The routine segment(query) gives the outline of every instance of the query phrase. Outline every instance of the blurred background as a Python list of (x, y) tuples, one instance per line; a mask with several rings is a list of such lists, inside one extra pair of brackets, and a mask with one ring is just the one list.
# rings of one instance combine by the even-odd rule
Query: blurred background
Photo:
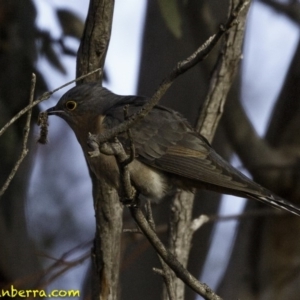
[[(0, 288), (12, 285), (29, 288), (37, 284), (48, 289), (80, 289), (83, 297), (88, 297), (89, 256), (95, 229), (91, 184), (81, 149), (70, 129), (61, 119), (50, 117), (49, 142), (46, 146), (37, 144), (38, 128), (33, 121), (29, 154), (0, 202), (0, 234), (2, 242), (0, 249)], [(248, 17), (241, 68), (229, 98), (227, 107), (213, 144), (218, 152), (255, 180), (291, 201), (299, 202), (298, 174), (299, 136), (298, 76), (300, 4), (296, 1), (256, 1), (252, 3)], [(299, 276), (300, 246), (297, 236), (300, 231), (300, 222), (294, 217), (280, 217), (269, 214), (254, 214), (265, 208), (256, 203), (245, 204), (245, 200), (211, 193), (198, 192), (194, 215), (223, 216), (244, 213), (244, 217), (208, 223), (194, 235), (189, 270), (227, 299), (296, 299), (300, 292), (297, 283)], [(216, 1), (176, 0), (170, 1), (116, 0), (112, 35), (105, 66), (105, 86), (119, 94), (139, 94), (151, 96), (161, 81), (177, 62), (190, 54), (210, 36), (217, 31), (218, 25), (226, 20), (228, 1)], [(76, 55), (89, 4), (89, 0), (10, 0), (0, 0), (0, 62), (1, 66), (0, 91), (0, 128), (27, 104), (32, 71), (37, 74), (36, 97), (75, 78)], [(153, 299), (159, 299), (161, 291), (161, 279), (151, 271), (158, 263), (152, 249), (143, 239), (125, 236), (121, 270), (121, 289), (122, 299)], [(161, 102), (179, 111), (194, 125), (205, 97), (211, 73), (220, 49), (215, 49), (208, 59), (177, 80)], [(24, 120), (20, 119), (0, 139), (1, 183), (5, 181), (21, 150)], [(257, 146), (249, 136), (249, 145), (241, 146), (231, 126), (241, 131), (250, 121), (260, 138)], [(34, 110), (33, 118), (36, 122), (38, 112), (54, 105), (69, 87), (58, 92)], [(164, 224), (168, 218), (168, 202), (153, 207), (158, 224)], [(294, 161), (292, 165), (279, 164), (277, 151)], [(267, 160), (257, 149), (264, 142), (271, 150)], [(247, 157), (251, 151), (260, 153), (254, 162)], [(238, 103), (242, 103), (246, 116), (242, 118)], [(187, 299), (196, 299), (192, 291), (187, 291)]]

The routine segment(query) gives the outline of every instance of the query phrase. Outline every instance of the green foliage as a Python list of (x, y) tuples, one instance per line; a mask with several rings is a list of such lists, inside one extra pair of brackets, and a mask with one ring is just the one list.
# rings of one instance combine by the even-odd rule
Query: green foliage
[(174, 36), (178, 39), (182, 37), (182, 16), (179, 5), (178, 0), (159, 0), (158, 2), (161, 13), (164, 20), (168, 28)]

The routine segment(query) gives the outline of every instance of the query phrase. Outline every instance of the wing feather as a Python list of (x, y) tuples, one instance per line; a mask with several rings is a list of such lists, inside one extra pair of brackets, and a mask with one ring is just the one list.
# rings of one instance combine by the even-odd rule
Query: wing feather
[[(209, 184), (227, 189), (251, 193), (259, 195), (264, 189), (235, 169), (215, 152), (206, 140), (200, 134), (196, 133), (184, 118), (176, 112), (161, 106), (156, 106), (146, 117), (131, 129), (133, 140), (136, 150), (139, 159), (146, 164), (177, 176), (181, 176), (191, 180)], [(135, 97), (124, 97), (124, 99), (109, 109), (106, 113), (106, 125), (119, 123), (124, 121), (124, 114), (123, 109), (124, 105), (129, 104), (129, 115), (137, 112), (147, 99), (140, 97), (135, 102)], [(123, 138), (126, 138), (124, 134)]]

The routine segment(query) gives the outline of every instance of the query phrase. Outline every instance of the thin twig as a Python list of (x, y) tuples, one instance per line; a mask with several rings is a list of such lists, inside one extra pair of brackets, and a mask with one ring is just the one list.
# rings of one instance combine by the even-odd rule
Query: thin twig
[(174, 255), (167, 251), (166, 249), (155, 233), (151, 228), (140, 208), (136, 206), (130, 206), (129, 209), (133, 217), (149, 241), (158, 253), (168, 265), (176, 274), (179, 278), (183, 281), (191, 288), (205, 299), (214, 300), (221, 300), (221, 298), (216, 294), (205, 284), (200, 282), (185, 269), (177, 260)]
[(16, 114), (10, 121), (6, 123), (0, 131), (0, 136), (17, 120), (23, 115), (35, 106), (41, 102), (50, 98), (54, 93), (63, 88), (86, 77), (87, 77), (97, 72), (101, 72), (101, 70), (103, 69), (99, 68), (95, 70), (82, 76), (70, 81), (63, 85), (51, 91), (46, 92), (40, 97), (27, 106)]
[(106, 154), (115, 155), (120, 169), (120, 175), (122, 179), (122, 183), (126, 186), (130, 186), (130, 189), (124, 188), (126, 193), (125, 198), (132, 201), (128, 206), (132, 216), (141, 230), (163, 260), (176, 274), (179, 278), (200, 295), (206, 299), (213, 300), (221, 300), (221, 298), (217, 295), (205, 284), (200, 282), (185, 269), (176, 258), (173, 254), (166, 250), (166, 249), (145, 217), (139, 206), (139, 200), (136, 196), (135, 189), (131, 186), (130, 173), (127, 164), (126, 167), (123, 163), (126, 159), (127, 155), (121, 143), (115, 138), (114, 143), (106, 143)]
[[(209, 91), (205, 102), (202, 106), (197, 123), (196, 131), (197, 131), (210, 141), (212, 140), (214, 135), (223, 111), (223, 106), (237, 66), (241, 57), (240, 51), (233, 51), (241, 45), (242, 38), (238, 39), (238, 37), (242, 37), (244, 33), (243, 26), (249, 3), (249, 1), (240, 1), (234, 5), (232, 1), (229, 8), (228, 15), (234, 17), (237, 11), (241, 12), (243, 10), (237, 25), (229, 31), (224, 40), (217, 63), (214, 69), (213, 75), (210, 80)], [(192, 215), (193, 204), (195, 196), (195, 189), (190, 192), (182, 191), (176, 194), (172, 202), (172, 211), (170, 223), (170, 251), (176, 255), (177, 259), (181, 262), (183, 266), (187, 265), (193, 234), (207, 221), (207, 217), (205, 218), (201, 217), (193, 220)], [(176, 298), (184, 299), (184, 286), (181, 281), (175, 279), (175, 286)]]
[(210, 218), (206, 215), (200, 215), (200, 216), (194, 219), (193, 220), (190, 227), (192, 228), (190, 229), (194, 232), (198, 230), (200, 228), (206, 223), (210, 221)]
[[(29, 109), (24, 129), (24, 135), (23, 140), (22, 151), (10, 174), (2, 187), (0, 191), (0, 197), (5, 193), (21, 164), (28, 153), (27, 145), (30, 129), (30, 125), (32, 113), (32, 109)], [(29, 101), (29, 106), (32, 105), (33, 101), (36, 82), (36, 76), (33, 72), (32, 75), (30, 92)]]
[(48, 142), (48, 125), (49, 127), (48, 120), (48, 116), (47, 112), (40, 112), (38, 117), (38, 121), (37, 122), (38, 126), (40, 126), (40, 135), (38, 140), (37, 141), (38, 143), (45, 144)]
[(183, 74), (194, 66), (199, 62), (205, 59), (210, 52), (226, 31), (228, 31), (231, 27), (235, 25), (238, 16), (248, 2), (241, 1), (240, 3), (233, 12), (228, 19), (225, 25), (220, 26), (219, 31), (208, 39), (205, 43), (198, 48), (191, 56), (184, 60), (178, 63), (172, 71), (162, 82), (152, 97), (137, 113), (133, 115), (127, 120), (126, 120), (119, 125), (105, 131), (99, 135), (92, 135), (88, 138), (90, 143), (96, 142), (99, 146), (102, 143), (107, 141), (121, 133), (125, 132), (135, 124), (144, 118), (160, 100), (178, 76)]
[(164, 274), (163, 270), (162, 269), (154, 268), (156, 267), (152, 268), (152, 269), (154, 272), (155, 273), (161, 276), (165, 275)]
[(43, 289), (60, 276), (73, 268), (79, 265), (89, 258), (90, 258), (90, 250), (86, 251), (78, 257), (72, 260), (67, 260), (73, 256), (83, 248), (84, 249), (90, 245), (93, 241), (89, 241), (84, 243), (79, 244), (65, 252), (58, 258), (56, 258), (44, 253), (40, 254), (38, 252), (38, 256), (41, 257), (52, 260), (54, 262), (48, 266), (43, 272), (43, 273), (38, 275), (38, 280), (36, 284), (36, 288)]
[[(60, 258), (56, 258), (44, 253), (37, 253), (37, 256), (49, 259), (55, 261), (44, 270), (40, 270), (29, 275), (23, 276), (15, 280), (11, 281), (6, 284), (1, 286), (1, 288), (6, 290), (10, 288), (12, 285), (16, 287), (22, 287), (30, 285), (31, 282), (36, 282), (35, 286), (36, 288), (41, 287), (43, 282), (44, 278), (48, 278), (53, 272), (57, 272), (56, 268), (57, 269), (63, 265), (71, 267), (75, 267), (77, 261), (77, 265), (81, 263), (84, 257), (77, 258), (73, 260), (69, 261), (66, 260), (74, 254), (81, 248), (88, 246), (92, 242), (88, 240), (88, 242), (80, 244), (71, 249), (63, 254)], [(85, 255), (87, 260), (90, 256), (90, 252)]]
[[(85, 261), (90, 258), (90, 250), (89, 250), (77, 258), (71, 261), (64, 261), (63, 258), (59, 259), (51, 265), (45, 271), (43, 275), (43, 279), (40, 279), (40, 281), (36, 287), (36, 289), (43, 289), (47, 287), (47, 286), (65, 273), (69, 271), (73, 268), (81, 264)], [(27, 299), (32, 299), (32, 297), (31, 297)]]
[[(44, 281), (37, 287), (40, 289), (47, 286), (56, 279), (60, 277), (63, 274), (75, 267), (81, 264), (86, 260), (90, 258), (91, 253), (89, 249), (79, 257), (71, 261), (65, 262), (59, 261), (50, 266), (49, 270), (54, 268), (54, 271), (52, 275)], [(57, 268), (62, 267), (61, 270)]]
[(172, 274), (172, 271), (162, 258), (158, 255), (160, 262), (162, 266), (162, 274), (166, 289), (169, 300), (176, 300), (176, 296), (174, 286), (174, 282)]

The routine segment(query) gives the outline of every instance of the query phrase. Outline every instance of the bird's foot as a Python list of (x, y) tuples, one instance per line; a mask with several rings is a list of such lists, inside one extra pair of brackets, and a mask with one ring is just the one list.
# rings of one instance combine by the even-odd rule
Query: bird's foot
[(131, 190), (131, 194), (128, 195), (128, 192), (126, 196), (120, 198), (122, 199), (120, 200), (122, 204), (128, 207), (138, 207), (140, 202), (139, 198), (139, 194), (136, 190), (136, 189), (132, 187)]
[(88, 154), (90, 157), (96, 157), (100, 155), (99, 145), (98, 144), (95, 139), (95, 135), (94, 135), (90, 133), (89, 134), (88, 138), (87, 143), (90, 149), (94, 151), (89, 151)]

